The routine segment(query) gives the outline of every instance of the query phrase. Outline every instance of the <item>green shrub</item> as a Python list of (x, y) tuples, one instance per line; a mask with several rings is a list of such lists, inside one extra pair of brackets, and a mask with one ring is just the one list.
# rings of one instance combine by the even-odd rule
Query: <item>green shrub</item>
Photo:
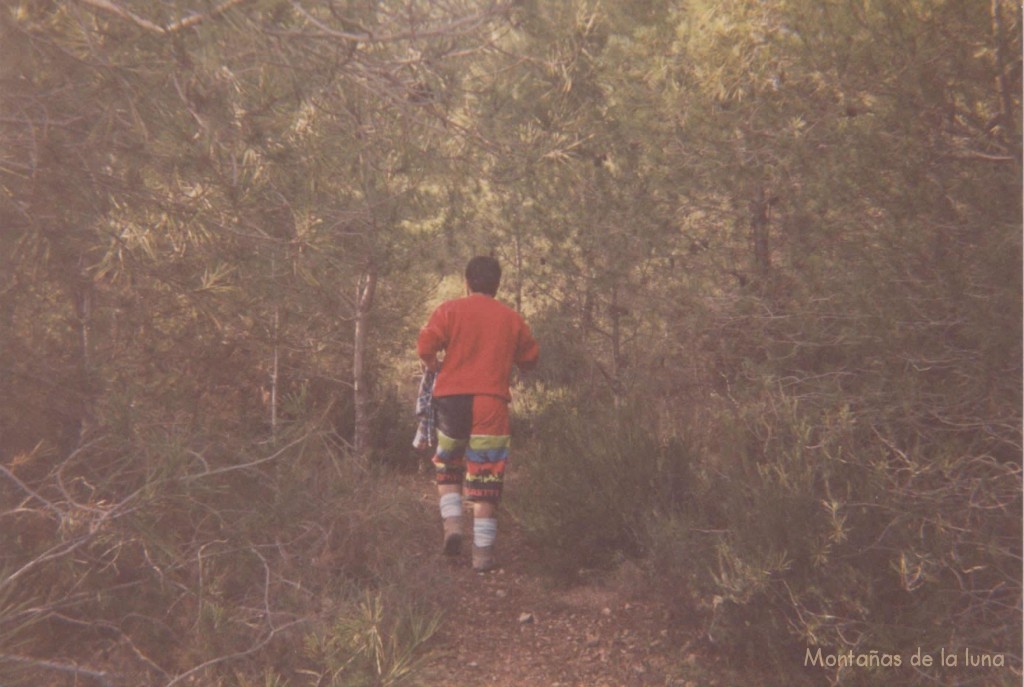
[[(1021, 664), (1021, 477), (1019, 461), (1019, 389), (978, 366), (978, 359), (955, 350), (948, 369), (907, 365), (907, 355), (938, 359), (950, 344), (880, 317), (871, 330), (837, 337), (828, 318), (736, 318), (731, 335), (717, 338), (723, 373), (688, 386), (697, 397), (665, 396), (618, 404), (588, 389), (536, 385), (529, 390), (530, 436), (522, 459), (523, 483), (511, 505), (542, 552), (541, 561), (559, 580), (572, 581), (582, 568), (608, 568), (623, 557), (640, 557), (647, 587), (681, 624), (699, 621), (703, 637), (725, 655), (771, 676), (769, 684), (831, 684), (860, 687), (900, 684), (1012, 684)], [(907, 664), (918, 648), (927, 653), (952, 652), (1000, 657), (1005, 667), (914, 670)], [(806, 651), (820, 649), (825, 656), (880, 653), (901, 657), (903, 669), (806, 666)], [(821, 345), (794, 346), (792, 341), (820, 341)]]
[(423, 658), (422, 648), (439, 629), (442, 616), (438, 610), (415, 604), (397, 604), (397, 609), (388, 604), (381, 593), (365, 593), (361, 600), (351, 604), (346, 612), (328, 628), (309, 634), (306, 638), (304, 647), (306, 655), (318, 666), (317, 670), (305, 670), (317, 675), (317, 684), (333, 687), (390, 687), (401, 683), (411, 676)]
[(510, 505), (524, 525), (528, 536), (543, 550), (543, 567), (565, 582), (574, 579), (581, 570), (606, 568), (625, 557), (641, 557), (647, 546), (646, 521), (651, 512), (684, 508), (690, 480), (690, 455), (679, 442), (662, 443), (644, 422), (637, 407), (593, 404), (583, 407), (571, 402), (558, 402), (537, 413), (532, 423), (530, 444), (521, 461), (527, 477)]
[[(830, 408), (769, 390), (737, 402), (733, 413), (720, 416), (718, 452), (705, 454), (691, 496), (696, 500), (689, 512), (668, 520), (650, 518), (652, 588), (661, 590), (668, 606), (701, 610), (706, 637), (724, 652), (754, 665), (769, 665), (779, 684), (817, 684), (823, 679), (856, 687), (900, 683), (915, 684), (937, 679), (987, 680), (986, 684), (1010, 684), (1011, 669), (976, 669), (956, 675), (942, 669), (916, 674), (906, 665), (915, 650), (1001, 654), (1007, 665), (1019, 665), (1020, 563), (1014, 553), (1021, 537), (1019, 469), (988, 457), (980, 445), (947, 437), (944, 444), (924, 444), (905, 450), (844, 403)], [(805, 666), (805, 652), (820, 647), (825, 655), (885, 653), (902, 657), (906, 670)]]

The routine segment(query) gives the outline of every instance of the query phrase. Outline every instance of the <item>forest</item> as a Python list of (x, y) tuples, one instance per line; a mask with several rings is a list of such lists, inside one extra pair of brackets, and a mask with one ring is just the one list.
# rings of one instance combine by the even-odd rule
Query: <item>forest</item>
[[(630, 566), (673, 623), (697, 627), (706, 651), (758, 670), (763, 686), (1020, 685), (1022, 654), (1022, 5), (1005, 0), (3, 0), (0, 4), (0, 552), (0, 685), (257, 687), (426, 684), (417, 669), (448, 623), (436, 588), (394, 542), (441, 536), (413, 494), (394, 487), (415, 470), (416, 334), (436, 304), (460, 294), (464, 264), (475, 254), (497, 256), (505, 271), (498, 298), (524, 315), (542, 348), (540, 367), (515, 379), (509, 512), (537, 553), (537, 575), (561, 587)], [(952, 671), (908, 664), (917, 649), (1004, 657), (1005, 664)], [(815, 656), (902, 655), (903, 668), (804, 664)]]

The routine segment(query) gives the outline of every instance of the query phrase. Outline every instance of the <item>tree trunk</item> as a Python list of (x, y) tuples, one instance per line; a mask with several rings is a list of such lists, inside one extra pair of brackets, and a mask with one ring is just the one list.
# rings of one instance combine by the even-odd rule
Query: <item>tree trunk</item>
[(270, 423), (272, 435), (276, 435), (278, 422), (277, 421), (279, 389), (279, 356), (280, 358), (279, 343), (280, 311), (279, 306), (275, 306), (274, 312), (273, 333), (274, 339), (272, 360), (270, 397), (269, 401), (270, 405)]
[(622, 408), (624, 388), (622, 381), (624, 364), (622, 352), (621, 318), (624, 312), (619, 303), (619, 291), (618, 286), (613, 286), (611, 294), (611, 304), (609, 310), (611, 321), (612, 367), (611, 387), (613, 392), (614, 404), (617, 409)]
[(354, 424), (354, 450), (356, 460), (365, 465), (369, 462), (371, 425), (371, 400), (369, 387), (366, 377), (366, 361), (369, 327), (369, 315), (373, 305), (378, 276), (376, 265), (371, 263), (362, 276), (357, 287), (354, 344), (353, 368), (355, 417)]
[[(1014, 87), (1011, 83), (1009, 72), (1010, 68), (1009, 62), (1010, 56), (1007, 51), (1008, 38), (1003, 19), (1003, 0), (992, 0), (991, 7), (993, 39), (995, 44), (996, 52), (997, 85), (999, 92), (1001, 104), (1001, 119), (1006, 131), (1006, 139), (1011, 142), (1019, 175), (1020, 166), (1022, 162), (1020, 140), (1017, 134), (1017, 120), (1014, 113), (1013, 96)], [(1022, 12), (1018, 4), (1017, 11)]]
[(517, 312), (522, 313), (522, 260), (521, 229), (518, 221), (515, 228), (514, 241), (514, 266), (515, 270), (514, 291), (515, 308)]
[(769, 203), (765, 189), (762, 187), (758, 190), (756, 198), (750, 202), (751, 222), (751, 232), (753, 251), (755, 274), (763, 282), (769, 275), (771, 268), (771, 260), (769, 234), (770, 215), (769, 210)]
[(83, 266), (84, 261), (80, 260), (79, 266), (81, 273), (73, 288), (74, 309), (78, 339), (77, 364), (75, 374), (77, 382), (71, 390), (70, 408), (71, 412), (61, 447), (64, 452), (68, 453), (81, 445), (89, 428), (96, 395), (93, 366), (92, 351), (93, 345), (92, 338), (94, 287)]

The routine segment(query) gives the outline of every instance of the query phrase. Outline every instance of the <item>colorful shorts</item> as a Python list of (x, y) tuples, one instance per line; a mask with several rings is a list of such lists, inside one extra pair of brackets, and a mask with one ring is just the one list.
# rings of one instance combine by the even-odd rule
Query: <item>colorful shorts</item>
[(467, 500), (499, 503), (502, 491), (504, 474), (510, 447), (508, 403), (504, 398), (484, 395), (459, 395), (433, 398), (437, 422), (437, 450), (433, 459), (438, 485), (463, 485), (463, 495)]

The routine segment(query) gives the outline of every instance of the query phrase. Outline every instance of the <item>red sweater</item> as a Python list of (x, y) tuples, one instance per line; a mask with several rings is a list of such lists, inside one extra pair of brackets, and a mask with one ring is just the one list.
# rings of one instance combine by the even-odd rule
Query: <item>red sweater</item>
[(434, 384), (433, 395), (437, 397), (466, 394), (500, 396), (510, 401), (509, 380), (513, 363), (524, 369), (530, 369), (539, 359), (539, 347), (524, 319), (514, 310), (485, 294), (475, 293), (466, 297), (444, 302), (433, 313), (419, 335), (417, 345), (418, 356), (429, 366), (434, 365), (438, 351), (445, 350), (444, 363)]

